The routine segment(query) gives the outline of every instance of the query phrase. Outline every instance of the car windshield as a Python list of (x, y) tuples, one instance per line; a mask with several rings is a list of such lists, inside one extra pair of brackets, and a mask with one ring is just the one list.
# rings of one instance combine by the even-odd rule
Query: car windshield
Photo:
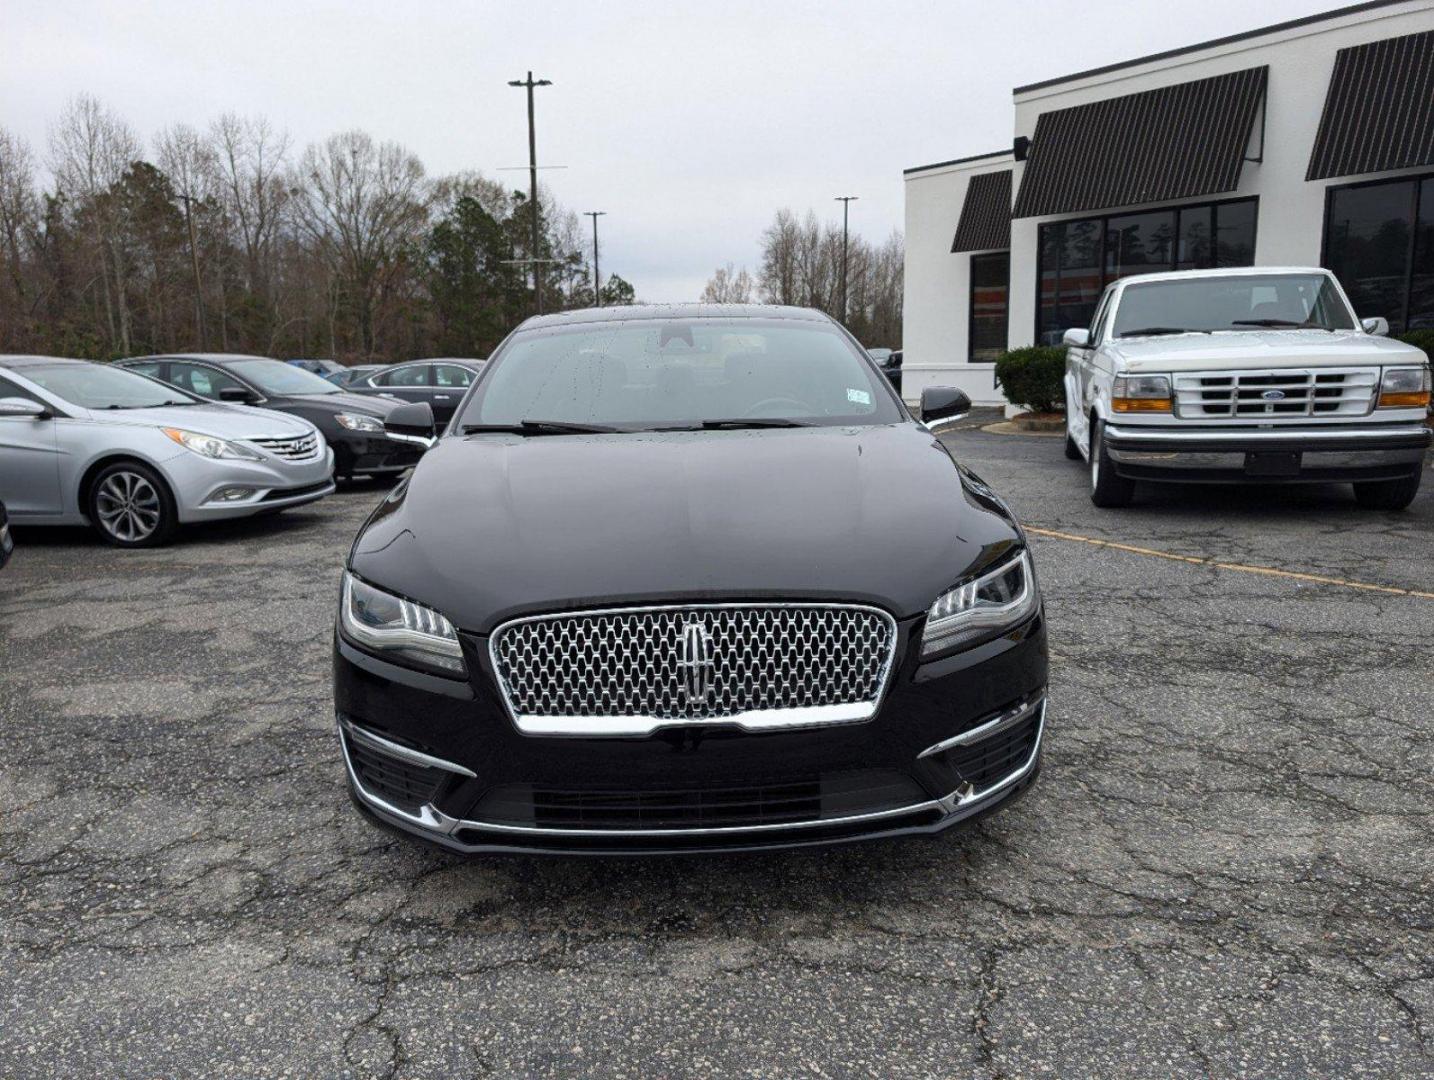
[(864, 358), (835, 327), (814, 321), (703, 318), (699, 319), (639, 319), (519, 332), (488, 363), (477, 393), (458, 418), (457, 428), (508, 425), (537, 421), (634, 429), (700, 427), (704, 424), (798, 424), (846, 425), (892, 423), (903, 418), (896, 402)]
[(264, 394), (275, 396), (330, 394), (341, 392), (333, 384), (321, 377), (297, 366), (270, 359), (253, 359), (228, 362), (226, 367), (259, 388)]
[(1191, 331), (1212, 332), (1260, 328), (1342, 330), (1354, 328), (1354, 319), (1327, 274), (1228, 275), (1128, 284), (1123, 290), (1115, 315), (1112, 334), (1117, 338)]
[(74, 363), (25, 368), (22, 375), (37, 385), (67, 402), (86, 409), (135, 409), (171, 405), (198, 405), (198, 400), (178, 389), (126, 370), (95, 363)]

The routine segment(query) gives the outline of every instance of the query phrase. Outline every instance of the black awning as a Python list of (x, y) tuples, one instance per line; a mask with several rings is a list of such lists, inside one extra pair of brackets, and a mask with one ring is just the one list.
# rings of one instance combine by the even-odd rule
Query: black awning
[(1434, 163), (1434, 30), (1338, 50), (1306, 179), (1317, 180)]
[(960, 252), (1008, 249), (1010, 244), (1012, 170), (1006, 170), (975, 175), (970, 179), (951, 249), (953, 253)]
[(1268, 69), (1264, 66), (1040, 114), (1012, 216), (1027, 217), (1120, 207), (1236, 190), (1252, 129), (1265, 92)]

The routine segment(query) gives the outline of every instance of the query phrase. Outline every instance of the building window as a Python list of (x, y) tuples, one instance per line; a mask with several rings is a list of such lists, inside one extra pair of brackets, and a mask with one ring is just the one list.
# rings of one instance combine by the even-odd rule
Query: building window
[(1434, 176), (1332, 188), (1327, 199), (1324, 265), (1336, 274), (1361, 318), (1383, 316), (1395, 333), (1411, 329), (1434, 328)]
[(970, 275), (970, 296), (969, 361), (974, 362), (991, 362), (1007, 348), (1007, 321), (1009, 282), (1009, 253), (1005, 251), (971, 256)]
[(1257, 202), (1254, 198), (1047, 223), (1039, 226), (1039, 259), (1036, 339), (1041, 344), (1059, 344), (1066, 328), (1090, 326), (1098, 299), (1107, 283), (1129, 275), (1171, 270), (1253, 265)]

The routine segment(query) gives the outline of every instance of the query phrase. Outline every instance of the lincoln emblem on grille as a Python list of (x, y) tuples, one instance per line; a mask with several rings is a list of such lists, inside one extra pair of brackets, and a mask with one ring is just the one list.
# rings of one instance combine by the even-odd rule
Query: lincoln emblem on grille
[(682, 673), (684, 698), (690, 703), (705, 702), (711, 694), (715, 676), (715, 665), (712, 636), (705, 626), (696, 621), (689, 621), (682, 626), (678, 643), (678, 666)]

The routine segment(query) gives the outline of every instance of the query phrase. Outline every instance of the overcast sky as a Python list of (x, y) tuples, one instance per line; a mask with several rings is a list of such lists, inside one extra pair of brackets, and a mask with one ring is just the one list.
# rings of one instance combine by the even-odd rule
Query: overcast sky
[(223, 111), (265, 115), (302, 145), (354, 126), (415, 151), (433, 175), (471, 168), (525, 187), (526, 174), (496, 170), (527, 163), (523, 93), (504, 84), (531, 69), (555, 84), (538, 92), (538, 161), (568, 167), (542, 175), (564, 205), (575, 211), (602, 210), (603, 271), (623, 274), (644, 300), (694, 300), (712, 269), (728, 261), (755, 269), (760, 231), (783, 205), (838, 221), (837, 195), (854, 194), (852, 228), (876, 241), (902, 225), (902, 168), (1009, 146), (1013, 86), (1340, 7), (1317, 0), (1204, 0), (1193, 5), (1120, 0), (777, 3), (740, 0), (647, 3), (435, 2), (232, 2), (74, 3), (61, 0), (0, 0), (0, 125), (26, 138), (43, 158), (49, 124), (73, 94), (91, 92), (124, 115), (146, 140), (173, 121), (203, 125)]

